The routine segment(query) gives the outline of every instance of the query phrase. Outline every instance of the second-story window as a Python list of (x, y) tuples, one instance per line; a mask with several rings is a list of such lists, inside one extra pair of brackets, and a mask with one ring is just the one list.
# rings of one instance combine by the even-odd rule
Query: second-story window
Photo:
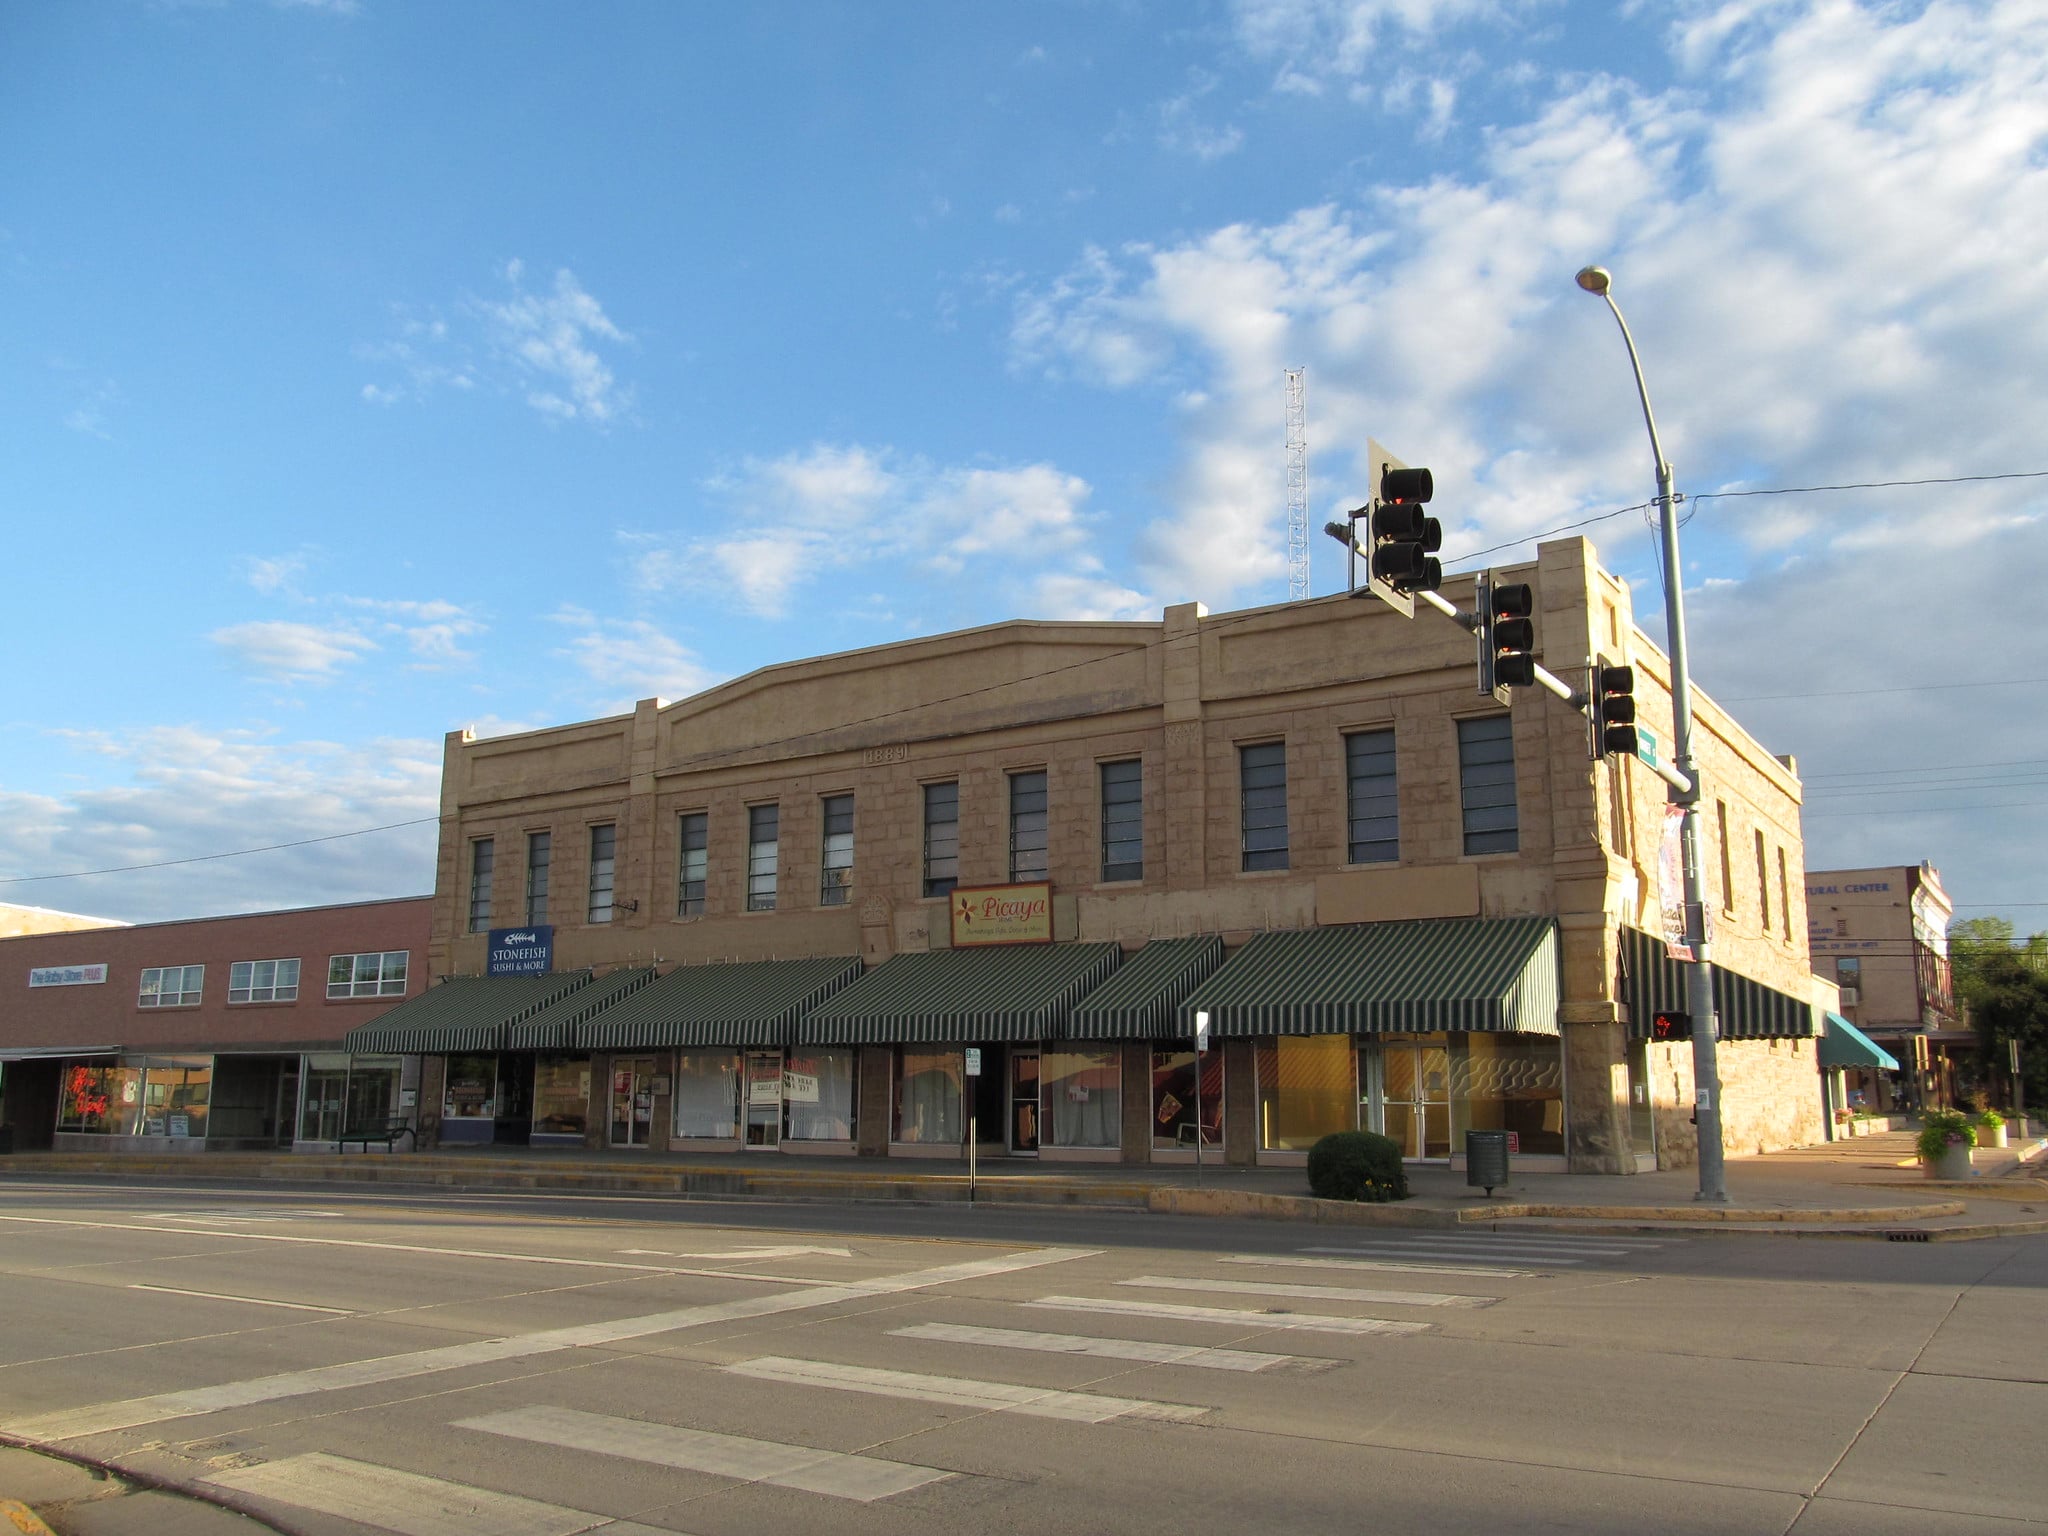
[(1466, 855), (1517, 851), (1518, 847), (1518, 815), (1511, 721), (1509, 715), (1502, 714), (1457, 721), (1458, 732), (1463, 848)]
[(331, 956), (326, 997), (333, 999), (404, 995), (407, 980), (409, 951), (394, 951)]
[(747, 880), (747, 911), (772, 911), (776, 909), (779, 854), (779, 805), (770, 804), (749, 807), (749, 830)]
[(614, 906), (616, 839), (616, 824), (604, 824), (591, 827), (588, 892), (587, 920), (594, 924), (610, 923), (612, 919)]
[(290, 1002), (297, 999), (301, 964), (298, 958), (273, 960), (231, 962), (228, 1003)]
[(1134, 759), (1100, 765), (1101, 819), (1101, 878), (1104, 882), (1143, 879), (1142, 760)]
[(854, 797), (849, 794), (826, 797), (822, 803), (823, 840), (822, 845), (820, 902), (822, 906), (844, 905), (849, 901), (853, 878), (854, 836)]
[(143, 1007), (196, 1006), (202, 1001), (204, 965), (145, 968), (141, 973), (138, 1006)]
[(1010, 806), (1010, 879), (1013, 883), (1045, 881), (1048, 876), (1048, 806), (1047, 773), (1043, 770), (1009, 774)]
[(1240, 747), (1241, 807), (1241, 868), (1246, 871), (1289, 869), (1289, 842), (1286, 747), (1282, 741)]
[(679, 877), (677, 912), (679, 916), (701, 915), (704, 911), (708, 862), (708, 812), (683, 813), (679, 819)]
[(551, 859), (551, 832), (535, 832), (528, 836), (526, 883), (525, 922), (529, 925), (545, 924), (548, 919), (549, 878)]
[(490, 927), (492, 912), (492, 881), (494, 870), (494, 841), (488, 838), (473, 840), (472, 849), (471, 887), (469, 906), (469, 932), (484, 932)]
[(1348, 788), (1348, 862), (1355, 863), (1391, 862), (1399, 860), (1399, 823), (1394, 730), (1387, 729), (1349, 734), (1345, 738)]
[(1754, 831), (1754, 853), (1759, 895), (1759, 918), (1761, 931), (1768, 936), (1771, 924), (1771, 913), (1766, 842), (1763, 831), (1759, 828)]
[(948, 896), (956, 886), (958, 877), (958, 786), (958, 781), (924, 785), (924, 871), (922, 890), (925, 897)]

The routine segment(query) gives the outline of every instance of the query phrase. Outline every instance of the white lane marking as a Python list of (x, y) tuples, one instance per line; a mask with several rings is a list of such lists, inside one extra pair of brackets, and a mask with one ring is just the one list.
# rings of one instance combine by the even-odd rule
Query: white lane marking
[(1362, 1240), (1343, 1247), (1303, 1248), (1302, 1252), (1392, 1252), (1421, 1250), (1463, 1252), (1467, 1254), (1541, 1252), (1611, 1255), (1670, 1246), (1671, 1239), (1619, 1239), (1603, 1237), (1577, 1237), (1567, 1234), (1543, 1235), (1487, 1234), (1434, 1234), (1426, 1238)]
[(676, 1536), (669, 1532), (588, 1512), (322, 1453), (311, 1453), (202, 1478), (202, 1482), (405, 1536), (572, 1536), (585, 1531), (607, 1536)]
[(926, 1324), (891, 1330), (891, 1336), (981, 1346), (1118, 1359), (1241, 1372), (1254, 1372), (1279, 1367), (1315, 1368), (1341, 1363), (1294, 1355), (950, 1324)]
[(239, 1303), (244, 1304), (307, 1311), (342, 1316), (355, 1315), (348, 1309), (343, 1309), (245, 1296), (136, 1283), (132, 1283), (126, 1288), (133, 1290)]
[(376, 1384), (450, 1370), (617, 1342), (724, 1322), (747, 1320), (1009, 1273), (1090, 1256), (1100, 1250), (1049, 1247), (911, 1272), (897, 1276), (812, 1287), (789, 1293), (701, 1305), (654, 1314), (418, 1351), (71, 1409), (0, 1425), (6, 1432), (37, 1441), (65, 1440), (262, 1402)]
[(1534, 1278), (1537, 1271), (1506, 1269), (1496, 1266), (1460, 1266), (1449, 1264), (1419, 1263), (1358, 1258), (1234, 1255), (1220, 1257), (1218, 1261), (1225, 1264), (1277, 1267), (1297, 1267), (1360, 1271), (1416, 1273), (1510, 1279)]
[(1349, 1301), (1363, 1304), (1419, 1307), (1476, 1308), (1494, 1305), (1496, 1297), (1444, 1293), (1372, 1290), (1349, 1287), (1292, 1284), (1278, 1282), (1238, 1281), (1148, 1275), (1117, 1281), (1118, 1286), (1241, 1295), (1267, 1294), (1292, 1298)]
[(1188, 1422), (1210, 1412), (1202, 1407), (844, 1365), (769, 1356), (724, 1365), (725, 1372), (754, 1378), (806, 1386), (816, 1386), (979, 1409), (1095, 1424), (1122, 1417)]
[(566, 1449), (582, 1450), (667, 1467), (766, 1484), (870, 1503), (957, 1475), (932, 1467), (614, 1417), (567, 1408), (541, 1406), (510, 1410), (455, 1422), (454, 1426)]
[(1431, 1331), (1431, 1325), (1423, 1323), (1288, 1312), (1256, 1311), (1053, 1295), (1023, 1304), (1032, 1307), (1223, 1324), (1237, 1328), (1301, 1330), (1347, 1334), (1413, 1334)]
[(854, 1257), (850, 1249), (835, 1247), (805, 1246), (780, 1246), (732, 1250), (723, 1252), (701, 1252), (679, 1253), (637, 1248), (617, 1250), (620, 1254), (702, 1260), (754, 1260), (779, 1259), (810, 1255), (819, 1255), (846, 1258)]
[(278, 1222), (326, 1218), (337, 1213), (301, 1208), (287, 1208), (272, 1210), (245, 1210), (233, 1208), (195, 1209), (179, 1211), (151, 1211), (151, 1219), (219, 1223), (260, 1222)]

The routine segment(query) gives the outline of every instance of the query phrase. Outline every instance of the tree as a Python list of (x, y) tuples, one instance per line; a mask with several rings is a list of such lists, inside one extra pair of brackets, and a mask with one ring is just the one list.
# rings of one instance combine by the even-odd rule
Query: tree
[(1981, 1061), (1994, 1072), (2005, 1070), (2008, 1040), (2019, 1042), (2027, 1102), (2031, 1105), (2048, 1105), (2048, 970), (2034, 963), (2024, 949), (2009, 949), (1981, 956), (1972, 973), (1967, 996), (1971, 1019), (1976, 1027)]

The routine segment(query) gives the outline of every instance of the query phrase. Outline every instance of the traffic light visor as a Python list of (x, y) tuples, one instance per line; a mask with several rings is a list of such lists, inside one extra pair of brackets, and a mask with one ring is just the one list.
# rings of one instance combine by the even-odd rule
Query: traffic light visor
[(1388, 468), (1383, 471), (1380, 490), (1380, 499), (1390, 502), (1426, 503), (1433, 496), (1433, 476), (1429, 468)]

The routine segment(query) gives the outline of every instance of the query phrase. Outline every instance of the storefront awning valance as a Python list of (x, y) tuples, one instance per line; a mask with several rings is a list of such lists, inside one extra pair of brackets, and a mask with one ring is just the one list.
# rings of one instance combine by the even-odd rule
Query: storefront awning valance
[(1080, 1000), (1068, 1015), (1063, 1036), (1069, 1039), (1171, 1039), (1183, 1033), (1176, 1017), (1176, 1005), (1223, 964), (1224, 948), (1221, 937), (1211, 936), (1151, 940), (1128, 959), (1109, 977)]
[(843, 956), (794, 960), (685, 965), (625, 996), (579, 1026), (577, 1044), (586, 1049), (630, 1050), (687, 1046), (762, 1046), (787, 1044), (795, 1024), (806, 1011), (850, 985), (862, 970), (859, 958)]
[(57, 1046), (40, 1046), (0, 1047), (0, 1062), (72, 1057), (89, 1058), (119, 1054), (122, 1048), (117, 1045), (61, 1045)]
[(1899, 1061), (1841, 1015), (1830, 1011), (1824, 1013), (1826, 1029), (1817, 1046), (1818, 1063), (1822, 1069), (1866, 1068), (1887, 1071), (1900, 1071)]
[(1121, 961), (1121, 945), (1072, 943), (940, 950), (896, 956), (807, 1013), (797, 1027), (797, 1039), (805, 1043), (970, 1043), (1057, 1039), (1071, 1007), (1112, 973)]
[(1260, 934), (1252, 938), (1217, 972), (1188, 995), (1177, 1008), (1177, 1033), (1192, 1034), (1194, 1013), (1208, 1011), (1212, 1035), (1229, 1036), (1483, 1031), (1557, 1034), (1560, 985), (1555, 929), (1547, 917), (1386, 922)]
[(507, 1030), (506, 1050), (574, 1050), (580, 1046), (580, 1026), (616, 1001), (650, 984), (657, 974), (652, 967), (635, 967), (613, 971), (552, 1001)]
[(439, 1054), (504, 1050), (508, 1028), (591, 982), (588, 969), (535, 976), (448, 978), (348, 1032), (343, 1047), (356, 1054)]
[[(1740, 975), (1716, 960), (1712, 965), (1713, 997), (1720, 1039), (1810, 1039), (1815, 1033), (1815, 1010), (1810, 1003)], [(1670, 958), (1662, 940), (1625, 925), (1621, 930), (1621, 982), (1619, 1000), (1630, 1009), (1630, 1035), (1636, 1038), (1648, 1038), (1656, 1012), (1687, 1013), (1686, 963)]]

